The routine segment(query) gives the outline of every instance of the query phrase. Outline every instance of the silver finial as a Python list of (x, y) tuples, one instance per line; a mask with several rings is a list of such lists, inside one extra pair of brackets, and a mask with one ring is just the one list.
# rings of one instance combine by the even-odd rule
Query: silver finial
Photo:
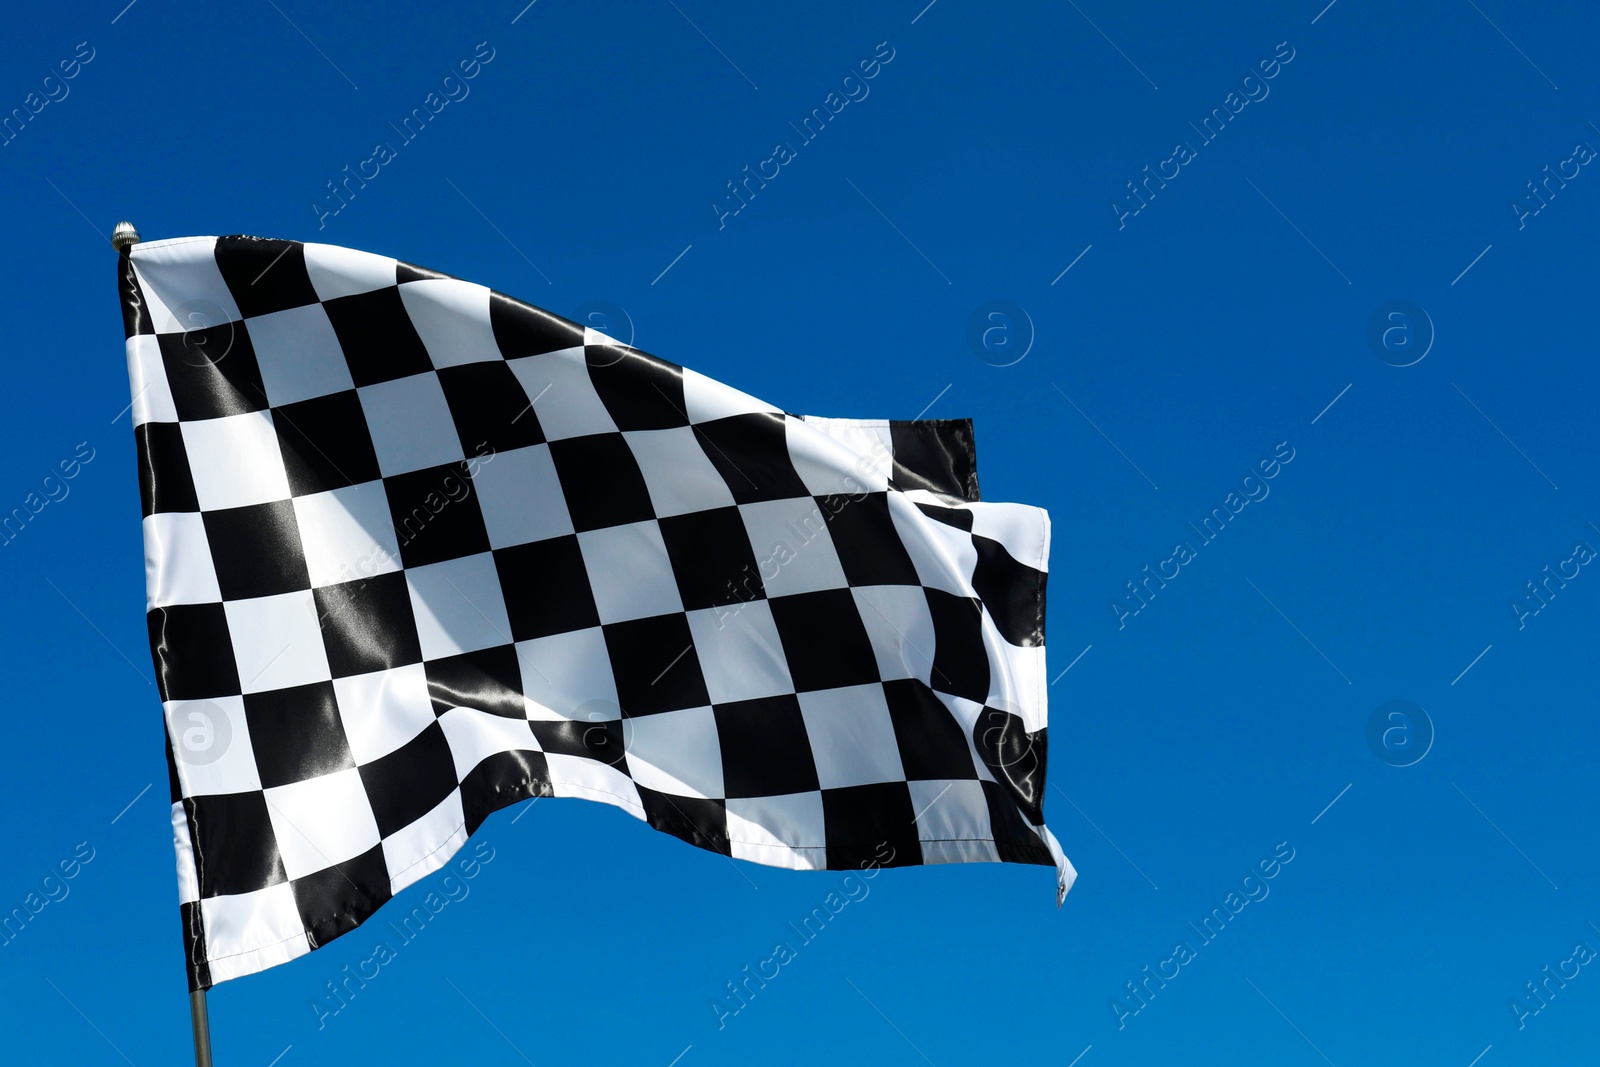
[(134, 244), (139, 243), (141, 238), (134, 225), (127, 221), (119, 221), (114, 229), (111, 239), (111, 244), (119, 253), (124, 252)]

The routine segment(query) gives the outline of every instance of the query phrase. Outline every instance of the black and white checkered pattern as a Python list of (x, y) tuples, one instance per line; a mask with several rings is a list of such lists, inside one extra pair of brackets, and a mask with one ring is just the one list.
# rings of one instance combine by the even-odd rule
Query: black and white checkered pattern
[(167, 722), (182, 912), (193, 988), (258, 971), (311, 951), (359, 924), (401, 889), (442, 866), (492, 811), (533, 796), (572, 796), (613, 804), (694, 845), (740, 859), (799, 869), (851, 869), (893, 847), (894, 865), (995, 860), (1056, 865), (1061, 895), (1075, 875), (1042, 819), (1046, 718), (1043, 618), (1049, 519), (1036, 507), (978, 502), (971, 422), (822, 420), (797, 416), (486, 288), (374, 255), (323, 245), (225, 236), (140, 243), (119, 261), (144, 515), (150, 640)]

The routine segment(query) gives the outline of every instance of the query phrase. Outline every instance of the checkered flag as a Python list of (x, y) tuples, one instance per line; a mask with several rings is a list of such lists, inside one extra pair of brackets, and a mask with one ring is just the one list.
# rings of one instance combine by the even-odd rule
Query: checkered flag
[(1042, 820), (1047, 700), (1043, 636), (1048, 517), (1037, 507), (979, 502), (971, 422), (805, 419), (490, 289), (375, 255), (331, 246), (233, 236), (135, 243), (119, 261), (143, 512), (149, 633), (166, 723), (181, 909), (192, 990), (283, 963), (352, 930), (407, 886), (442, 866), (493, 811), (534, 796), (579, 797), (613, 805), (693, 845), (739, 859), (795, 869), (852, 869), (891, 853), (893, 865), (994, 860), (1055, 866), (1062, 896), (1076, 875)]

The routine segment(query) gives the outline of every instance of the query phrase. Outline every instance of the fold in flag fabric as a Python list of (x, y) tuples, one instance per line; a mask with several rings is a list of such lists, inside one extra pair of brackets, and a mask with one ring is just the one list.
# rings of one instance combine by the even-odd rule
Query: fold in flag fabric
[(995, 860), (1055, 866), (1059, 904), (1076, 874), (1042, 820), (1047, 724), (1043, 625), (1049, 526), (1042, 508), (979, 501), (971, 422), (803, 418), (496, 291), (381, 256), (325, 245), (233, 236), (136, 243), (118, 262), (143, 511), (149, 636), (165, 715), (182, 922), (192, 989), (282, 964), (354, 929), (404, 888), (443, 866), (493, 811), (532, 797), (578, 797), (616, 806), (689, 844), (738, 859), (801, 870)]

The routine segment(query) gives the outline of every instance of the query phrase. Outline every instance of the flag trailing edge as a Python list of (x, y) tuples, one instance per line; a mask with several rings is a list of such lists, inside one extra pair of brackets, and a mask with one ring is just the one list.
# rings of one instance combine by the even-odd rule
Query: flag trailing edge
[(890, 845), (893, 865), (997, 860), (1056, 866), (1059, 905), (1076, 875), (1042, 816), (1047, 730), (1043, 611), (1050, 524), (1042, 508), (979, 501), (971, 421), (804, 418), (487, 288), (381, 256), (327, 245), (242, 237), (193, 237), (134, 244), (118, 262), (146, 545), (147, 618), (165, 718), (181, 914), (192, 990), (290, 961), (355, 928), (392, 896), (445, 864), (491, 812), (533, 796), (574, 796), (611, 804), (700, 848), (793, 869), (852, 869)]

